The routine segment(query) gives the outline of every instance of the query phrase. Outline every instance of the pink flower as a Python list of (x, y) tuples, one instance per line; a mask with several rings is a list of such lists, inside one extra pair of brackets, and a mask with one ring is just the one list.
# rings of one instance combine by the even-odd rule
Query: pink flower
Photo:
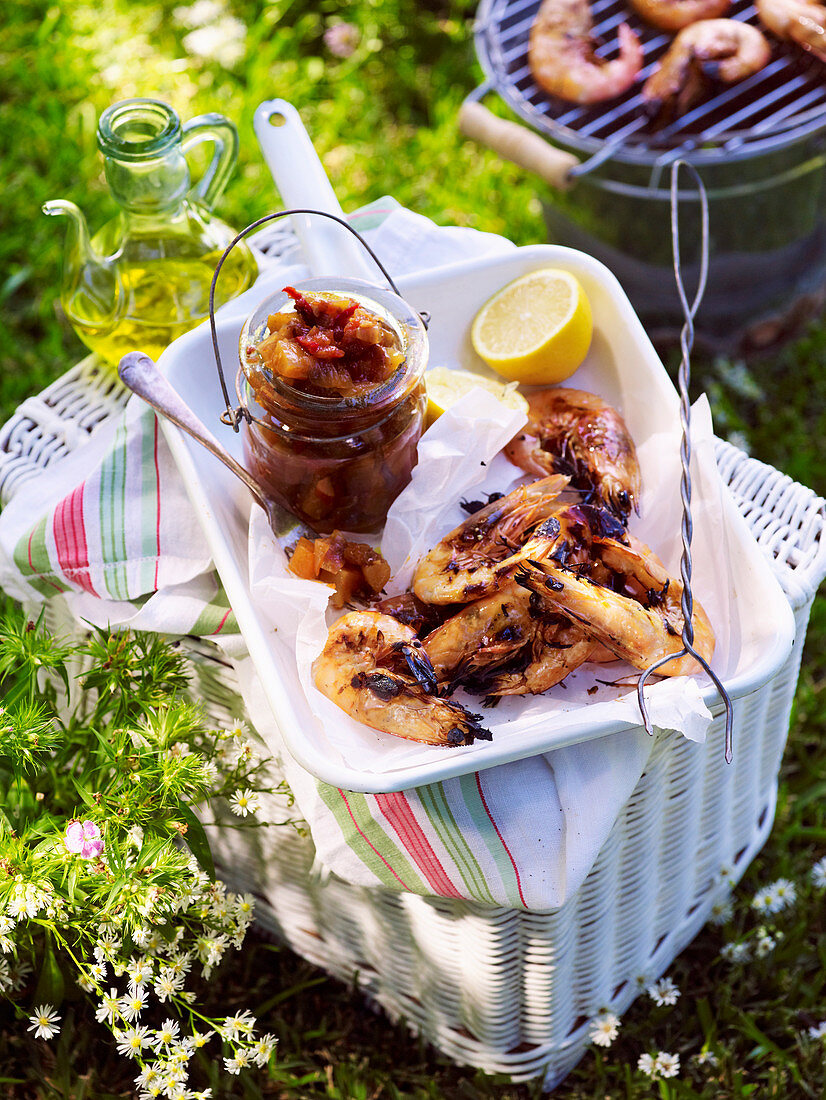
[(64, 844), (67, 850), (74, 854), (79, 854), (85, 859), (94, 859), (100, 855), (105, 845), (98, 825), (91, 820), (81, 821), (74, 819), (67, 826)]

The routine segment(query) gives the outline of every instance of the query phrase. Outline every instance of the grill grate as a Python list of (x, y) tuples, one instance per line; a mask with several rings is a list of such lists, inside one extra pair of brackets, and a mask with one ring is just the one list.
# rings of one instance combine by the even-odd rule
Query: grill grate
[[(617, 27), (625, 21), (640, 35), (645, 60), (639, 81), (623, 96), (596, 105), (580, 106), (559, 101), (537, 86), (530, 72), (527, 57), (528, 34), (539, 7), (539, 0), (483, 0), (477, 19), (476, 34), (477, 53), (493, 87), (515, 112), (538, 130), (579, 150), (596, 153), (607, 145), (614, 156), (625, 152), (630, 160), (672, 159), (702, 146), (704, 152), (756, 152), (759, 147), (780, 145), (826, 126), (826, 67), (794, 46), (773, 41), (773, 57), (763, 70), (738, 84), (727, 86), (666, 127), (652, 131), (642, 109), (641, 86), (674, 37), (647, 25), (621, 0), (593, 0), (594, 35), (603, 43), (596, 53), (609, 59), (617, 54)], [(756, 10), (750, 0), (734, 0), (731, 16), (740, 20), (757, 23)]]

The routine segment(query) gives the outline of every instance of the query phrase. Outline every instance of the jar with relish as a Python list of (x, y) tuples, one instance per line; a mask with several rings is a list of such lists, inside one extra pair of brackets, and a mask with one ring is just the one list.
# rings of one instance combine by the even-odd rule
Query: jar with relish
[(423, 378), (429, 348), (423, 320), (397, 295), (354, 279), (322, 279), (303, 280), (300, 290), (290, 287), (264, 301), (245, 322), (240, 340), (239, 400), (252, 416), (244, 421), (243, 444), (246, 465), (268, 494), (321, 534), (335, 530), (370, 532), (381, 526), (393, 501), (410, 480), (423, 427), (426, 398)]

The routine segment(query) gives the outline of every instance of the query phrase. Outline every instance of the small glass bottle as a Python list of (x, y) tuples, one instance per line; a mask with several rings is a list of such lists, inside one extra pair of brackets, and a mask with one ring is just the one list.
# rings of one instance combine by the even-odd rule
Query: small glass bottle
[(395, 332), (404, 358), (388, 379), (353, 394), (308, 392), (265, 368), (257, 349), (267, 334), (267, 318), (291, 302), (286, 292), (270, 297), (247, 319), (240, 336), (240, 364), (237, 383), (239, 400), (253, 418), (242, 425), (245, 462), (269, 495), (321, 534), (333, 531), (370, 532), (382, 526), (392, 502), (409, 482), (417, 459), (417, 444), (422, 432), (426, 402), (423, 378), (428, 356), (427, 336), (421, 317), (399, 296), (356, 280), (326, 278), (302, 281), (298, 290), (309, 295), (343, 295), (355, 301)]
[[(157, 100), (137, 98), (113, 104), (100, 116), (97, 137), (109, 190), (120, 211), (91, 238), (83, 214), (74, 203), (56, 199), (43, 205), (44, 213), (70, 217), (63, 268), (62, 308), (81, 339), (106, 362), (114, 366), (127, 351), (141, 350), (155, 360), (173, 339), (202, 322), (209, 315), (209, 289), (217, 261), (236, 233), (210, 211), (224, 190), (237, 159), (238, 135), (231, 121), (214, 113), (182, 123), (173, 108)], [(257, 276), (257, 264), (249, 247), (240, 241), (222, 268), (216, 288), (216, 307), (247, 288)], [(185, 152), (205, 140), (214, 144), (215, 152), (203, 176), (193, 185)]]

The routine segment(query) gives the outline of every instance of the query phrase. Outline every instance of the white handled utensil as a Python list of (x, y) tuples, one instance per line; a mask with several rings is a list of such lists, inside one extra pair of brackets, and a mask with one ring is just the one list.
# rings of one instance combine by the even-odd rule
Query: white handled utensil
[[(281, 98), (261, 102), (255, 112), (253, 123), (255, 133), (285, 208), (314, 209), (341, 217), (345, 216), (310, 138), (295, 107)], [(326, 218), (315, 217), (311, 214), (296, 214), (290, 218), (313, 276), (338, 275), (359, 278), (375, 283), (380, 274), (356, 238), (343, 227)]]

